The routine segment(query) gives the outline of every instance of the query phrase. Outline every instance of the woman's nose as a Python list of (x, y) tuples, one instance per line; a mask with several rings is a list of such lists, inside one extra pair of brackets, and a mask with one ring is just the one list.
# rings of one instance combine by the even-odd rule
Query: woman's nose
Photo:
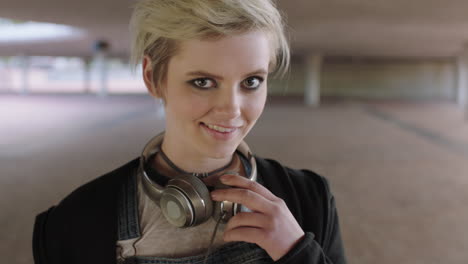
[(242, 99), (237, 86), (233, 86), (227, 89), (221, 89), (220, 93), (218, 94), (215, 111), (219, 114), (226, 116), (223, 118), (227, 118), (231, 119), (235, 118), (239, 116), (241, 112), (241, 99)]

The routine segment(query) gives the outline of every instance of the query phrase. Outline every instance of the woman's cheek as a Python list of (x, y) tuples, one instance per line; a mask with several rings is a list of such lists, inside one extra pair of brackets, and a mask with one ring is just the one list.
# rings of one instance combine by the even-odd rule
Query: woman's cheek
[(261, 93), (256, 96), (254, 96), (249, 100), (247, 108), (250, 112), (249, 116), (251, 116), (250, 118), (255, 120), (259, 118), (262, 113), (263, 112), (266, 101), (266, 89), (264, 89)]

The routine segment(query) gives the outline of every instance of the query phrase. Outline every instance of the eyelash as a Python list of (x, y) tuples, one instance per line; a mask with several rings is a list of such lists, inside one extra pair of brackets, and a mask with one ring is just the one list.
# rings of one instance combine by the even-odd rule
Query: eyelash
[[(194, 87), (201, 90), (206, 90), (217, 87), (216, 81), (210, 78), (202, 77), (204, 78), (199, 78), (188, 81), (188, 83), (192, 85)], [(254, 78), (258, 80), (259, 82), (259, 84), (254, 88), (242, 87), (245, 88), (247, 90), (252, 90), (252, 91), (257, 89), (260, 87), (264, 80), (265, 79), (259, 76), (252, 76), (243, 80), (242, 83), (243, 83), (248, 80)], [(214, 83), (216, 85), (213, 87), (202, 87), (196, 84), (197, 81), (210, 81)]]

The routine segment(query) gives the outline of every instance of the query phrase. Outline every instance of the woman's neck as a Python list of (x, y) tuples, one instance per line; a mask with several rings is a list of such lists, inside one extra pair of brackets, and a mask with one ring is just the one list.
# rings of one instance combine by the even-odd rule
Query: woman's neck
[[(232, 160), (227, 168), (224, 169), (205, 178), (202, 178), (206, 185), (214, 186), (218, 181), (218, 177), (229, 171), (233, 171), (241, 175), (246, 176), (245, 171), (239, 156), (237, 155), (233, 155)], [(155, 169), (160, 173), (165, 176), (171, 178), (175, 177), (180, 174), (170, 166), (168, 164), (161, 156), (159, 152), (155, 157), (154, 164)]]
[[(205, 157), (198, 153), (192, 153), (186, 149), (181, 149), (171, 148), (171, 144), (166, 144), (166, 141), (163, 141), (161, 148), (167, 158), (170, 160), (169, 163), (165, 161), (161, 157), (161, 155), (156, 155), (160, 157), (157, 160), (159, 164), (160, 162), (165, 171), (172, 171), (176, 172), (176, 169), (172, 168), (174, 164), (177, 168), (186, 172), (195, 173), (206, 173), (211, 172), (226, 166), (232, 161), (233, 155), (229, 155), (225, 157), (221, 158), (217, 158)], [(173, 165), (170, 164), (172, 161)]]

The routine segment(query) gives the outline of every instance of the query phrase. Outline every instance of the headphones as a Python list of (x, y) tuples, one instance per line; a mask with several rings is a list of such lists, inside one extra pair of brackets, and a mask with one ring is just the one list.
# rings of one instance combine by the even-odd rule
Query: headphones
[[(167, 221), (173, 225), (181, 228), (197, 226), (212, 217), (216, 220), (220, 220), (225, 223), (233, 216), (242, 211), (249, 211), (249, 209), (239, 204), (227, 201), (217, 202), (213, 202), (210, 196), (210, 192), (204, 182), (198, 177), (191, 175), (181, 175), (169, 180), (166, 186), (161, 186), (155, 182), (150, 178), (145, 170), (149, 157), (158, 152), (164, 137), (164, 132), (153, 138), (147, 143), (142, 152), (138, 172), (138, 176), (141, 178), (144, 191), (160, 208)], [(257, 171), (255, 159), (246, 143), (242, 140), (236, 151), (249, 161), (250, 165), (250, 171), (249, 180), (256, 181), (257, 177)], [(217, 189), (232, 188), (223, 184), (219, 183), (213, 188)], [(224, 174), (238, 174), (235, 172), (227, 172)]]

